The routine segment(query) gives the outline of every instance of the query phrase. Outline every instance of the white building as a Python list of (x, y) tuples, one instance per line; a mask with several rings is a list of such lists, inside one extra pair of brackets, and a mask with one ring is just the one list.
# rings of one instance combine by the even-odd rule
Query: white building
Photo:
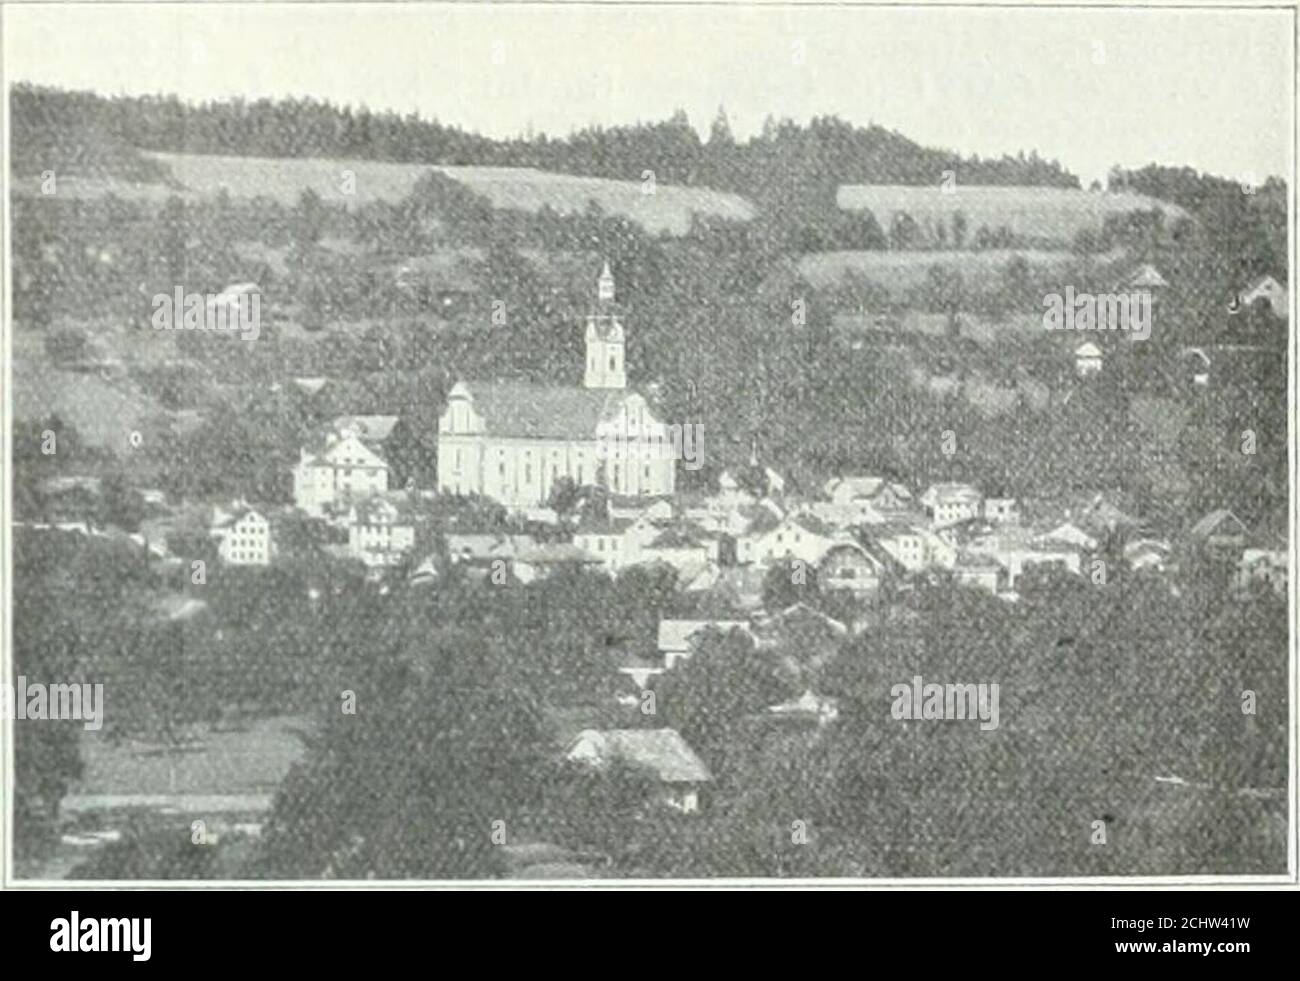
[(586, 338), (587, 364), (582, 388), (495, 382), (458, 382), (448, 395), (448, 405), (438, 425), (438, 489), (444, 493), (485, 495), (514, 510), (543, 506), (557, 482), (566, 477), (578, 485), (604, 485), (612, 495), (660, 496), (673, 494), (675, 483), (674, 434), (655, 417), (646, 398), (626, 388), (623, 324), (614, 297), (614, 280), (606, 265), (598, 283), (597, 300), (587, 320)]
[(413, 524), (402, 516), (400, 510), (394, 503), (376, 495), (353, 507), (348, 514), (348, 552), (370, 567), (398, 565), (415, 544), (415, 529)]
[(215, 507), (209, 533), (218, 543), (218, 553), (224, 564), (268, 566), (272, 553), (272, 539), (269, 521), (266, 516), (238, 501), (230, 510)]
[(1103, 363), (1101, 350), (1093, 342), (1085, 342), (1077, 347), (1074, 352), (1076, 372), (1079, 377), (1084, 377), (1101, 371)]
[(931, 517), (933, 528), (941, 528), (967, 520), (980, 517), (981, 512), (982, 496), (979, 490), (970, 484), (958, 483), (940, 483), (930, 486), (920, 499), (921, 503)]
[(325, 508), (352, 503), (388, 491), (389, 466), (376, 444), (365, 441), (360, 426), (346, 425), (333, 428), (311, 446), (302, 448), (299, 462), (293, 469), (294, 497), (295, 505), (309, 515), (320, 517)]

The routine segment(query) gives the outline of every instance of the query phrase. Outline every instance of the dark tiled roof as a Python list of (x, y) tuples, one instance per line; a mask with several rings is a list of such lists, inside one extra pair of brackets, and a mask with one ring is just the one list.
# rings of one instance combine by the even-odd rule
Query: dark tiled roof
[(629, 393), (622, 390), (606, 390), (536, 385), (508, 382), (466, 382), (474, 409), (483, 418), (488, 434), (529, 437), (594, 440), (597, 424), (610, 416), (614, 409)]

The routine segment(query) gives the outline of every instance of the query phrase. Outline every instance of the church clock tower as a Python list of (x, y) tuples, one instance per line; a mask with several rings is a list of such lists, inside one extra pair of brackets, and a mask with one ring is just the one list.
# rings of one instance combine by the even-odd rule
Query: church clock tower
[(586, 337), (586, 367), (584, 387), (591, 389), (626, 389), (624, 333), (615, 299), (615, 283), (607, 261), (598, 279), (596, 303), (587, 318)]

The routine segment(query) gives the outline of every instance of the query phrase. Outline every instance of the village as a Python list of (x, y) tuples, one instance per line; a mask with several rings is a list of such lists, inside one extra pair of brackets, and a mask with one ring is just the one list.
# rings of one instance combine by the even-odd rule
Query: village
[[(293, 503), (288, 508), (246, 499), (172, 507), (163, 491), (138, 489), (147, 516), (131, 534), (77, 518), (75, 501), (95, 502), (97, 481), (65, 477), (45, 488), (58, 512), (26, 528), (123, 541), (169, 582), (168, 618), (186, 620), (202, 610), (208, 577), (254, 572), (315, 555), (358, 564), (369, 589), (437, 591), (449, 576), (489, 591), (582, 574), (618, 578), (638, 569), (668, 575), (674, 590), (652, 639), (629, 637), (609, 647), (607, 693), (554, 709), (565, 719), (555, 748), (559, 758), (591, 767), (630, 766), (655, 778), (663, 806), (686, 814), (706, 808), (715, 774), (677, 730), (651, 725), (657, 680), (681, 671), (703, 641), (734, 634), (791, 662), (822, 659), (891, 616), (891, 607), (921, 584), (980, 590), (1010, 605), (1019, 602), (1022, 580), (1055, 568), (1091, 589), (1140, 575), (1179, 595), (1182, 563), (1211, 556), (1227, 590), (1244, 602), (1263, 593), (1285, 597), (1288, 569), (1285, 532), (1252, 529), (1225, 507), (1175, 528), (1155, 524), (1106, 487), (1056, 502), (988, 492), (973, 483), (944, 481), (913, 487), (881, 473), (837, 473), (818, 487), (795, 487), (753, 449), (747, 464), (722, 470), (710, 490), (677, 489), (682, 454), (661, 452), (694, 424), (694, 453), (708, 457), (699, 422), (665, 423), (653, 401), (635, 391), (625, 357), (625, 323), (607, 262), (596, 281), (584, 332), (587, 354), (583, 386), (528, 390), (467, 381), (454, 386), (439, 425), (437, 488), (393, 487), (386, 443), (400, 420), (394, 415), (340, 416), (303, 447), (291, 474)], [(774, 723), (819, 728), (837, 723), (837, 700), (816, 688), (806, 665), (793, 673), (806, 688), (766, 708)], [(256, 832), (270, 796), (204, 792), (204, 822)], [(73, 795), (64, 812), (106, 814), (145, 806), (182, 807), (173, 771), (166, 793)], [(185, 522), (212, 546), (198, 556), (175, 551)], [(1101, 370), (1084, 344), (1076, 373), (1085, 380)], [(104, 840), (81, 831), (65, 839), (95, 846)]]

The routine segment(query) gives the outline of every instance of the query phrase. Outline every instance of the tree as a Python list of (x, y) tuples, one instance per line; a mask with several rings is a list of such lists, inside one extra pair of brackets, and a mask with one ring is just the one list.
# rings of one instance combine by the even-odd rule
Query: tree
[(73, 364), (84, 360), (87, 355), (89, 345), (87, 332), (83, 329), (72, 327), (64, 327), (52, 331), (46, 335), (44, 345), (46, 354), (57, 365)]

